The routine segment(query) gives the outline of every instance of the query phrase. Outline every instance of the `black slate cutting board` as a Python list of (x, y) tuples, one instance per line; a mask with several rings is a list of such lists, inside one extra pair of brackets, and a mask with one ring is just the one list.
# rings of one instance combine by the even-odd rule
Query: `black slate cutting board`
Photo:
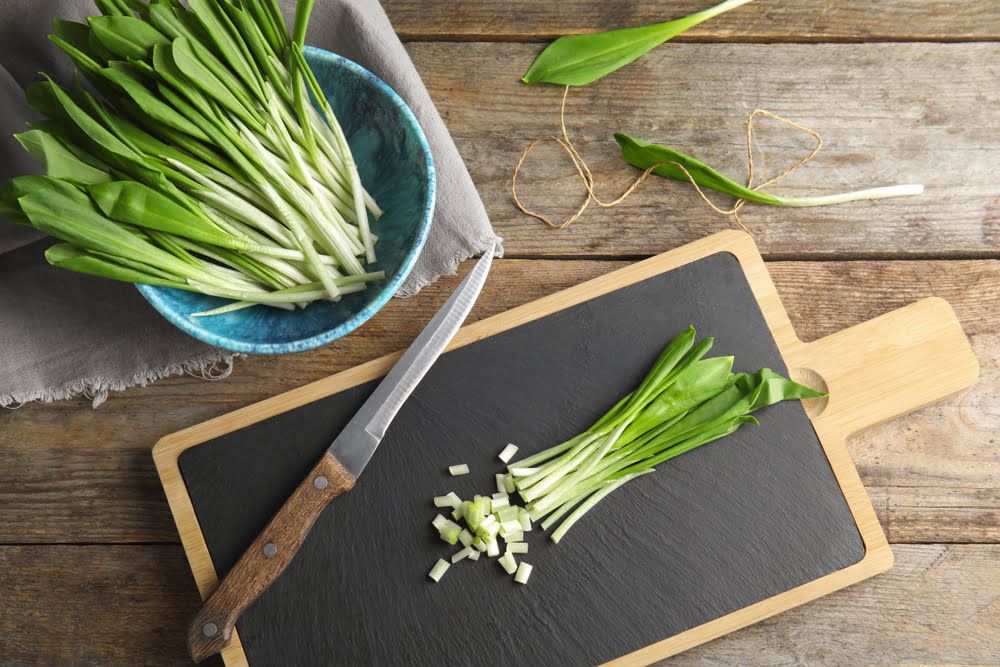
[[(761, 424), (680, 457), (615, 492), (554, 546), (539, 529), (529, 533), (530, 551), (523, 559), (535, 567), (529, 586), (517, 586), (491, 558), (456, 564), (437, 585), (426, 577), (434, 562), (458, 550), (439, 541), (430, 522), (436, 513), (431, 498), (453, 490), (463, 497), (494, 491), (494, 473), (502, 471), (496, 455), (508, 441), (519, 445), (524, 456), (580, 432), (639, 381), (666, 341), (689, 324), (717, 339), (712, 355), (736, 355), (736, 370), (752, 371), (762, 367), (788, 373), (738, 260), (730, 253), (718, 253), (444, 354), (403, 408), (357, 486), (325, 511), (290, 568), (242, 617), (236, 627), (250, 665), (579, 665), (606, 662), (859, 562), (866, 553), (859, 530), (808, 417), (799, 402), (776, 405), (759, 413)], [(195, 446), (179, 454), (180, 471), (215, 569), (221, 578), (293, 490), (375, 385), (368, 382)], [(447, 466), (468, 462), (472, 475), (448, 477)]]

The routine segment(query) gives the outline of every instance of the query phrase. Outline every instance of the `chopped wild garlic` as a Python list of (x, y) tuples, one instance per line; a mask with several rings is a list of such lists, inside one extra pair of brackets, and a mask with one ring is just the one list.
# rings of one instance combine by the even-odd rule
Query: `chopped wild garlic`
[(474, 551), (471, 547), (466, 547), (461, 550), (452, 556), (451, 560), (452, 564), (456, 563), (470, 556)]
[(523, 554), (528, 553), (528, 544), (525, 542), (507, 542), (507, 552), (515, 554)]
[(514, 574), (517, 569), (517, 564), (513, 554), (508, 550), (503, 556), (499, 558), (498, 562), (508, 574)]
[(513, 444), (507, 444), (505, 448), (502, 450), (498, 456), (501, 461), (506, 464), (511, 460), (518, 450), (517, 446)]
[(430, 571), (428, 576), (434, 581), (438, 583), (450, 566), (450, 564), (446, 560), (439, 559)]

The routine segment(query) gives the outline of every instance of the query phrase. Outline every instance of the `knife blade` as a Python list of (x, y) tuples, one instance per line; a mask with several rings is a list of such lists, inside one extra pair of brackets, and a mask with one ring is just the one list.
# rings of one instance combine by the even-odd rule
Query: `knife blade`
[(482, 257), (336, 438), (323, 456), (228, 573), (192, 621), (188, 630), (188, 649), (195, 663), (217, 653), (230, 643), (237, 619), (287, 568), (322, 511), (333, 499), (352, 488), (374, 453), (398, 411), (446, 347), (468, 315), (480, 292), (490, 269), (495, 248), (491, 248)]

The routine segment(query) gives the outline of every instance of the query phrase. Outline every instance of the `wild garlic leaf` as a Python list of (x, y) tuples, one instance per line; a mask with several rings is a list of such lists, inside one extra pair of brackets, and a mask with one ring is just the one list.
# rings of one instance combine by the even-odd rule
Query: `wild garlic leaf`
[(106, 182), (112, 180), (109, 174), (82, 161), (66, 146), (50, 133), (36, 129), (14, 135), (16, 140), (43, 165), (47, 176), (79, 185), (88, 185)]
[(923, 186), (918, 184), (904, 184), (871, 188), (834, 194), (794, 197), (779, 197), (757, 190), (750, 189), (736, 182), (696, 159), (677, 150), (643, 141), (618, 133), (614, 137), (621, 147), (624, 159), (630, 164), (641, 169), (647, 169), (656, 166), (652, 173), (665, 177), (686, 182), (693, 180), (699, 187), (723, 193), (738, 199), (767, 205), (785, 207), (809, 207), (833, 205), (856, 201), (864, 201), (917, 195), (923, 193)]
[(122, 7), (117, 0), (94, 0), (94, 4), (100, 12), (106, 16), (126, 16), (130, 15), (126, 7)]
[(124, 227), (108, 219), (98, 212), (86, 196), (86, 203), (57, 189), (33, 192), (18, 199), (21, 208), (35, 227), (59, 239), (90, 250), (133, 259), (184, 274), (190, 270), (180, 260), (143, 240)]
[(283, 41), (281, 34), (285, 35), (284, 39), (287, 39), (286, 27), (283, 25), (279, 27), (274, 24), (268, 11), (261, 2), (249, 2), (242, 8), (231, 3), (227, 8), (236, 23), (241, 23), (236, 17), (237, 14), (245, 14), (251, 23), (257, 27), (270, 49), (274, 53), (280, 53), (283, 48)]
[(158, 0), (149, 5), (149, 19), (151, 24), (170, 39), (187, 35), (186, 26), (176, 14), (172, 5), (166, 2)]
[(81, 206), (92, 206), (88, 196), (80, 189), (62, 180), (53, 177), (40, 175), (27, 175), (12, 179), (8, 184), (10, 195), (17, 200), (35, 193), (50, 193), (54, 196), (60, 196), (72, 201)]
[[(782, 206), (782, 199), (766, 193), (750, 189), (723, 175), (711, 167), (688, 155), (674, 149), (636, 139), (621, 133), (616, 133), (615, 138), (622, 150), (623, 158), (630, 164), (640, 169), (646, 169), (659, 164), (653, 171), (656, 175), (690, 183), (689, 175), (699, 186), (729, 195), (735, 198), (769, 205)], [(687, 174), (680, 168), (682, 166)]]
[(552, 43), (541, 53), (523, 77), (522, 81), (529, 84), (540, 83), (580, 86), (588, 84), (636, 60), (651, 50), (687, 30), (717, 15), (751, 1), (747, 0), (728, 0), (709, 9), (674, 20), (650, 25), (590, 34), (563, 36)]
[(215, 11), (214, 4), (208, 0), (188, 0), (192, 11), (222, 57), (246, 84), (256, 91), (259, 87), (252, 67), (248, 61), (249, 54), (245, 50), (245, 46), (234, 30), (230, 30), (230, 24), (227, 17), (222, 16)]
[(195, 53), (190, 41), (182, 37), (174, 40), (172, 46), (173, 59), (179, 70), (205, 93), (216, 100), (224, 107), (252, 126), (260, 124), (259, 116), (253, 111), (254, 107), (244, 88), (236, 78), (228, 74), (225, 79), (220, 79), (210, 68), (204, 65)]
[(64, 117), (71, 121), (92, 143), (98, 150), (104, 152), (130, 160), (138, 157), (135, 152), (120, 140), (100, 123), (92, 117), (82, 108), (61, 88), (49, 79), (48, 83), (50, 92), (63, 112), (58, 117)]
[(119, 69), (111, 68), (106, 68), (100, 71), (104, 77), (113, 83), (148, 116), (158, 122), (203, 140), (209, 140), (208, 136), (186, 118), (165, 102), (140, 82)]
[(92, 186), (88, 191), (104, 215), (119, 222), (156, 230), (215, 245), (227, 246), (233, 238), (191, 211), (150, 187), (134, 181), (113, 181)]
[[(259, 24), (247, 11), (234, 5), (226, 5), (229, 15), (245, 40), (257, 64), (264, 72), (267, 78), (277, 89), (287, 104), (291, 102), (291, 97), (285, 85), (275, 85), (281, 83), (284, 78), (277, 70), (272, 61), (275, 53), (271, 38), (262, 32), (268, 28), (268, 24)], [(250, 3), (254, 6), (258, 6), (258, 3)]]
[(152, 48), (158, 44), (164, 44), (168, 42), (168, 38), (146, 22), (130, 16), (105, 16), (89, 18), (90, 24), (96, 36), (107, 49), (117, 56), (124, 58), (147, 58)]
[(188, 289), (182, 278), (170, 279), (155, 274), (162, 273), (147, 265), (135, 262), (129, 262), (133, 266), (124, 266), (108, 257), (96, 256), (77, 246), (66, 243), (59, 243), (52, 246), (46, 250), (45, 257), (49, 264), (58, 268), (98, 277), (127, 282), (167, 286), (184, 289)]
[(100, 62), (83, 49), (76, 44), (63, 38), (63, 37), (53, 34), (49, 35), (49, 39), (68, 55), (84, 74), (89, 74), (93, 75), (99, 73), (102, 67)]
[[(172, 105), (194, 122), (196, 122), (188, 110), (192, 104), (202, 116), (212, 117), (208, 100), (202, 92), (179, 68), (174, 59), (171, 45), (160, 45), (154, 48), (153, 57), (153, 64), (155, 72), (170, 86), (158, 85), (158, 92)], [(177, 102), (183, 95), (190, 103), (183, 102), (179, 104)], [(205, 127), (198, 123), (204, 131)]]
[(90, 40), (93, 32), (89, 25), (77, 22), (59, 19), (54, 19), (53, 24), (53, 32), (49, 38), (56, 37), (95, 60), (100, 60), (102, 54), (93, 48)]
[(106, 47), (101, 41), (97, 34), (91, 28), (87, 37), (87, 43), (89, 48), (89, 52), (93, 54), (94, 58), (100, 62), (105, 63), (118, 57), (118, 56)]

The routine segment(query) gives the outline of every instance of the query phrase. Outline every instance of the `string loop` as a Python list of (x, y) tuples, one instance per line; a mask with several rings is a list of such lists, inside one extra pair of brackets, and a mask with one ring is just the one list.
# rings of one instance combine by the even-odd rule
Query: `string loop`
[[(571, 225), (581, 217), (592, 203), (605, 208), (617, 207), (636, 191), (657, 168), (666, 164), (674, 165), (682, 171), (706, 205), (720, 215), (731, 216), (744, 231), (750, 232), (739, 216), (740, 210), (747, 204), (747, 200), (737, 200), (731, 208), (725, 209), (712, 202), (687, 169), (682, 165), (673, 161), (656, 163), (647, 168), (616, 198), (610, 201), (603, 200), (596, 194), (593, 175), (587, 163), (580, 154), (569, 137), (565, 115), (570, 86), (565, 86), (560, 107), (560, 120), (561, 136), (544, 135), (535, 139), (524, 148), (515, 164), (511, 181), (511, 193), (516, 206), (523, 214), (539, 220), (554, 229), (563, 229)], [(766, 110), (757, 108), (750, 113), (746, 125), (748, 175), (746, 187), (752, 190), (759, 190), (780, 181), (816, 157), (823, 145), (823, 139), (817, 131)], [(559, 145), (569, 156), (586, 191), (586, 198), (576, 211), (560, 223), (554, 222), (544, 214), (527, 208), (521, 200), (517, 190), (518, 178), (524, 162), (537, 145), (544, 142), (553, 142)], [(815, 146), (806, 156), (774, 176), (755, 186), (754, 134), (755, 122), (759, 117), (770, 118), (809, 135), (816, 141)]]

